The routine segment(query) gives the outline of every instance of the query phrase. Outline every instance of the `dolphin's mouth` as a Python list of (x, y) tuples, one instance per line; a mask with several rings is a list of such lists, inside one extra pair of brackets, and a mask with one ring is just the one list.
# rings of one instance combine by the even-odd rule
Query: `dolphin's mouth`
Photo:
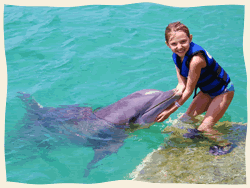
[(144, 114), (150, 111), (160, 105), (164, 103), (169, 101), (175, 97), (175, 93), (174, 93), (168, 98), (167, 98), (164, 100), (160, 102), (151, 108), (146, 110), (143, 114)]

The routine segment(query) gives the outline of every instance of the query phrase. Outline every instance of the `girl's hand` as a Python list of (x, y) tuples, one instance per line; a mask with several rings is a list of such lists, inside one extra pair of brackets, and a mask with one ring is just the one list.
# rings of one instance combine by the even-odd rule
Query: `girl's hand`
[(162, 122), (168, 118), (171, 114), (170, 110), (165, 110), (157, 116), (155, 120), (157, 122)]
[(185, 85), (178, 84), (176, 88), (175, 89), (175, 95), (181, 96), (183, 93), (185, 89)]

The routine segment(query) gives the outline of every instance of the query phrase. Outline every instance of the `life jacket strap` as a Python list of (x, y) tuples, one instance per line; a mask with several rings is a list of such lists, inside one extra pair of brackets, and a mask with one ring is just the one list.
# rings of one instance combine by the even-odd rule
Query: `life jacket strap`
[(227, 74), (225, 70), (224, 71), (223, 77), (221, 79), (219, 76), (221, 72), (222, 69), (220, 65), (218, 65), (218, 68), (216, 72), (217, 73), (217, 77), (218, 77), (220, 81), (225, 82), (223, 83), (228, 84), (230, 82), (230, 78), (229, 77), (229, 82), (227, 82)]

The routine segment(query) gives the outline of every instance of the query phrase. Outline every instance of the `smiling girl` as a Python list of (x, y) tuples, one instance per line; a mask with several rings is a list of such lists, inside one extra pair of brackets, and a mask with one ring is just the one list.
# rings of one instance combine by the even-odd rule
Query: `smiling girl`
[[(207, 51), (200, 46), (192, 42), (192, 36), (189, 32), (189, 29), (183, 24), (179, 22), (175, 22), (168, 25), (165, 32), (166, 45), (173, 51), (173, 60), (175, 64), (177, 74), (178, 82), (176, 89), (177, 93), (181, 94), (181, 98), (173, 105), (157, 116), (156, 121), (161, 122), (166, 119), (182, 105), (183, 105), (193, 92), (195, 89), (195, 95), (194, 99), (184, 115), (180, 117), (180, 120), (185, 120), (189, 122), (195, 121), (194, 117), (204, 112), (206, 112), (204, 119), (201, 124), (197, 129), (191, 130), (185, 136), (191, 138), (197, 137), (202, 133), (205, 135), (210, 135), (210, 138), (217, 138), (215, 137), (221, 133), (212, 128), (216, 123), (224, 114), (233, 99), (234, 93), (234, 88), (229, 76), (225, 71), (213, 58)], [(230, 145), (230, 143), (225, 143), (223, 147), (218, 145), (210, 148), (211, 153), (216, 154), (224, 154), (225, 147)], [(199, 88), (200, 92), (196, 95), (196, 89)]]

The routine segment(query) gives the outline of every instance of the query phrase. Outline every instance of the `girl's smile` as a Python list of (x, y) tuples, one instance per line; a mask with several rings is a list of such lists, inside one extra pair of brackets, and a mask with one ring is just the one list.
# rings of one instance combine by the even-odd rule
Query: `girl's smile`
[(186, 33), (182, 31), (178, 31), (176, 32), (172, 32), (172, 34), (171, 34), (168, 42), (166, 42), (167, 46), (175, 53), (183, 60), (184, 57), (187, 51), (189, 50), (190, 44), (192, 40), (192, 36), (191, 34), (189, 38)]

